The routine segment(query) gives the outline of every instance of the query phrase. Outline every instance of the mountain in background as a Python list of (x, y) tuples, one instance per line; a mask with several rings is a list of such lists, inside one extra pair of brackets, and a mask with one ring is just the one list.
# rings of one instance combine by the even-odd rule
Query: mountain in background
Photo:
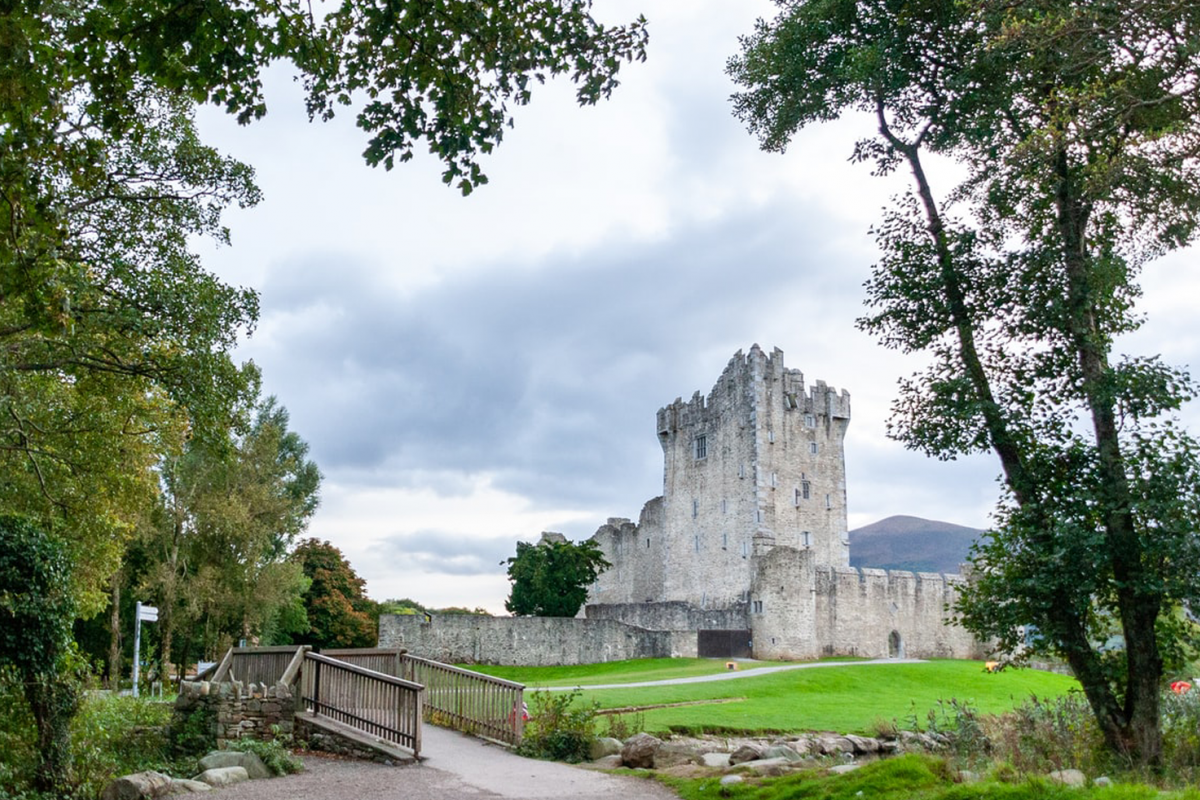
[(959, 525), (907, 516), (893, 516), (849, 532), (850, 550), (850, 565), (856, 567), (911, 571), (957, 573), (966, 559), (971, 545), (984, 531)]

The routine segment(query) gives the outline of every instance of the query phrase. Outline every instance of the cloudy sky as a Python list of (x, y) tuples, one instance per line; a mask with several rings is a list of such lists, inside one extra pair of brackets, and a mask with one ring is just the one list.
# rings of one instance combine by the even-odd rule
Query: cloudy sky
[[(321, 504), (309, 532), (341, 547), (376, 599), (408, 596), (430, 605), (483, 606), (500, 613), (509, 587), (499, 562), (546, 529), (585, 539), (609, 516), (636, 518), (644, 502), (661, 492), (662, 457), (654, 432), (655, 410), (678, 397), (708, 391), (733, 353), (756, 344), (784, 349), (787, 365), (852, 393), (854, 414), (846, 444), (851, 528), (903, 513), (984, 528), (998, 491), (991, 459), (940, 463), (907, 452), (884, 435), (896, 381), (919, 363), (882, 349), (854, 327), (875, 250), (867, 229), (905, 177), (879, 180), (847, 161), (854, 139), (870, 131), (869, 119), (848, 119), (803, 132), (785, 156), (763, 153), (730, 112), (724, 65), (756, 18), (773, 14), (773, 4), (756, 0), (598, 0), (597, 16), (618, 23), (644, 12), (651, 24), (649, 59), (623, 70), (623, 84), (609, 102), (580, 110), (567, 83), (544, 86), (484, 167), (492, 182), (466, 199), (440, 182), (440, 165), (427, 156), (388, 172), (362, 163), (365, 140), (348, 115), (326, 124), (308, 124), (298, 89), (284, 69), (270, 73), (267, 119), (242, 129), (213, 109), (200, 114), (205, 139), (255, 167), (266, 199), (255, 209), (228, 214), (233, 247), (201, 247), (208, 266), (230, 282), (260, 290), (263, 318), (238, 353), (263, 367), (266, 389), (279, 397), (325, 475)], [(1149, 321), (1136, 346), (1178, 363), (1200, 363), (1191, 299), (1197, 296), (1189, 253), (1152, 268), (1143, 283)]]

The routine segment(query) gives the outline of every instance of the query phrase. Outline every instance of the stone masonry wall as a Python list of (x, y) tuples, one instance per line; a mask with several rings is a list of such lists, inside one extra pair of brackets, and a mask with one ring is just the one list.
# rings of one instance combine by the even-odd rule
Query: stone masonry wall
[(532, 617), (490, 617), (471, 615), (435, 615), (429, 624), (416, 615), (382, 615), (379, 624), (379, 648), (407, 648), (411, 654), (448, 663), (473, 663), (539, 666), (584, 664), (639, 658), (669, 657), (672, 652), (672, 637), (668, 631), (652, 631), (608, 619)]
[(949, 608), (956, 600), (959, 586), (964, 579), (956, 575), (818, 566), (815, 571), (816, 637), (821, 644), (819, 655), (848, 655), (868, 657), (902, 656), (916, 658), (948, 657), (961, 658), (979, 658), (985, 655), (983, 646), (967, 631), (952, 623)]
[(177, 726), (195, 711), (207, 712), (211, 737), (221, 749), (227, 741), (248, 737), (263, 740), (274, 740), (277, 731), (280, 736), (291, 735), (294, 729), (295, 699), (289, 689), (281, 684), (271, 687), (259, 684), (245, 685), (239, 681), (217, 683), (184, 681), (181, 685), (174, 709), (174, 722)]

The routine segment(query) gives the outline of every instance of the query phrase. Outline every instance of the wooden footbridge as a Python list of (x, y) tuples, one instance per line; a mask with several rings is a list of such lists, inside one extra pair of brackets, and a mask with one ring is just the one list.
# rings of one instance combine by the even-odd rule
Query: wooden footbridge
[(273, 686), (282, 681), (296, 699), (296, 718), (318, 722), (331, 721), (420, 756), (422, 722), (428, 722), (510, 745), (520, 743), (524, 725), (523, 685), (407, 654), (403, 649), (328, 649), (317, 653), (307, 646), (231, 648), (220, 662), (200, 678), (216, 682), (233, 680)]

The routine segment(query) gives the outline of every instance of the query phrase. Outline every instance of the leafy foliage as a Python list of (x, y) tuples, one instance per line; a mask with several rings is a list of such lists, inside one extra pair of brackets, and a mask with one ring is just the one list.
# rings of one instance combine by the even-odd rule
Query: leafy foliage
[(308, 625), (307, 630), (292, 637), (294, 642), (321, 648), (342, 647), (374, 647), (377, 642), (377, 615), (372, 613), (376, 605), (365, 594), (365, 581), (357, 575), (340, 550), (328, 542), (310, 538), (300, 543), (289, 557), (293, 562), (299, 564), (311, 582), (302, 597)]
[(282, 776), (299, 772), (303, 770), (303, 763), (288, 750), (278, 739), (266, 740), (247, 738), (240, 738), (229, 743), (228, 749), (244, 752), (251, 752), (258, 756), (266, 767), (276, 776)]
[(576, 690), (569, 692), (559, 692), (537, 691), (533, 693), (530, 721), (526, 726), (522, 740), (517, 749), (518, 753), (528, 757), (576, 763), (588, 759), (591, 742), (595, 739), (596, 708), (594, 703), (590, 706), (580, 701), (580, 692)]
[(588, 585), (593, 583), (601, 572), (611, 566), (604, 557), (598, 545), (592, 540), (577, 543), (545, 540), (536, 545), (518, 541), (516, 556), (508, 558), (508, 577), (513, 586), (505, 605), (507, 611), (519, 615), (574, 617), (587, 599)]
[[(1113, 341), (1141, 324), (1133, 310), (1138, 270), (1159, 254), (1195, 241), (1200, 212), (1200, 9), (1174, 0), (1127, 4), (1041, 0), (1016, 4), (979, 0), (914, 4), (899, 0), (808, 0), (783, 3), (778, 19), (760, 23), (729, 70), (747, 90), (735, 97), (735, 109), (768, 149), (782, 150), (798, 128), (857, 109), (874, 115), (879, 135), (857, 143), (853, 157), (885, 173), (903, 165), (913, 174), (913, 191), (897, 200), (875, 231), (883, 254), (867, 286), (870, 311), (859, 324), (890, 348), (929, 354), (931, 366), (902, 385), (890, 432), (913, 448), (942, 459), (992, 449), (1003, 469), (1005, 492), (993, 534), (975, 553), (975, 577), (958, 608), (964, 624), (1015, 659), (1046, 650), (1067, 660), (1080, 680), (1110, 748), (1152, 765), (1162, 759), (1158, 701), (1165, 667), (1188, 657), (1198, 633), (1179, 613), (1200, 594), (1200, 508), (1194, 486), (1200, 471), (1200, 448), (1172, 416), (1196, 392), (1187, 373), (1153, 358), (1113, 357)], [(966, 178), (939, 200), (924, 168), (929, 153), (956, 158)], [(1120, 650), (1100, 648), (1116, 631), (1125, 641)]]

